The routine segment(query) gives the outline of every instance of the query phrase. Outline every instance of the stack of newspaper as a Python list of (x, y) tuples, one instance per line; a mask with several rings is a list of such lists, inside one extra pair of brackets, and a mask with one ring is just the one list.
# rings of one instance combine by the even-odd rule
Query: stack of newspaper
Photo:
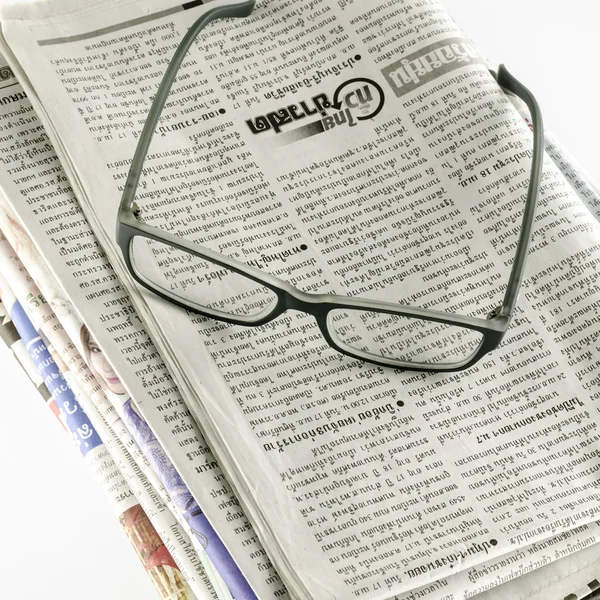
[[(114, 238), (119, 202), (133, 153), (158, 84), (185, 31), (207, 10), (243, 2), (102, 1), (54, 0), (1, 6), (0, 133), (0, 283), (7, 335), (33, 379), (100, 479), (162, 598), (288, 598), (328, 600), (582, 598), (595, 592), (600, 558), (600, 444), (595, 403), (600, 397), (599, 289), (596, 274), (600, 258), (600, 196), (589, 178), (549, 134), (533, 241), (518, 310), (503, 346), (466, 372), (449, 374), (402, 372), (361, 363), (330, 349), (309, 317), (290, 311), (262, 327), (248, 328), (197, 316), (139, 288), (126, 267)], [(488, 313), (503, 295), (518, 239), (530, 169), (532, 139), (526, 108), (499, 88), (487, 65), (437, 0), (310, 1), (264, 0), (245, 18), (219, 20), (207, 27), (192, 45), (170, 93), (143, 168), (135, 206), (143, 221), (279, 276), (306, 291), (383, 299), (476, 316)], [(183, 262), (173, 260), (168, 285), (192, 288), (199, 283)]]

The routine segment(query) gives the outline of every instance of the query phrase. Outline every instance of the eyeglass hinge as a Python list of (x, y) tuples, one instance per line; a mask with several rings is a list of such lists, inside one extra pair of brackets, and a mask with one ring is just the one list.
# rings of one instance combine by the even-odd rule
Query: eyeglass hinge
[(488, 319), (486, 320), (492, 320), (497, 317), (501, 315), (501, 312), (503, 307), (501, 306), (495, 308), (488, 313), (486, 318)]
[(131, 206), (132, 208), (132, 213), (135, 218), (139, 220), (140, 220), (142, 210), (141, 212), (141, 210), (137, 203), (133, 202)]

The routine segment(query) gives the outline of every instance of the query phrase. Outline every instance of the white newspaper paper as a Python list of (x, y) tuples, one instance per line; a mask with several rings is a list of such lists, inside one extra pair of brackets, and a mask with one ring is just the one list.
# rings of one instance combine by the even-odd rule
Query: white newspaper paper
[[(125, 513), (136, 505), (141, 506), (181, 571), (166, 578), (174, 585), (164, 587), (163, 592), (171, 600), (173, 592), (178, 600), (184, 600), (189, 590), (185, 584), (180, 590), (182, 579), (188, 582), (197, 600), (211, 600), (215, 595), (202, 564), (203, 555), (198, 556), (188, 536), (190, 532), (180, 526), (170, 509), (171, 499), (162, 500), (153, 483), (145, 475), (150, 471), (140, 461), (139, 451), (131, 439), (123, 435), (122, 424), (114, 416), (114, 411), (104, 396), (103, 392), (50, 306), (59, 308), (62, 319), (73, 324), (77, 319), (73, 308), (49, 278), (45, 279), (48, 302), (15, 253), (4, 234), (0, 230), (0, 278), (3, 303), (11, 307), (19, 304), (27, 317), (50, 349), (53, 360), (62, 367), (62, 373), (74, 395), (75, 404), (58, 383), (54, 385), (67, 397), (61, 415), (65, 417), (77, 422), (80, 411), (84, 411), (90, 422), (88, 426), (83, 416), (81, 426), (76, 429), (75, 439), (83, 448), (85, 444), (98, 444), (98, 435), (104, 443), (84, 452), (86, 458), (93, 466), (119, 514)], [(15, 220), (9, 230), (7, 214), (0, 207), (0, 228), (11, 233), (12, 242), (19, 238), (21, 244), (16, 243), (24, 257), (35, 257), (36, 249), (26, 244), (23, 236), (15, 237)], [(40, 256), (29, 266), (38, 274), (46, 272)]]

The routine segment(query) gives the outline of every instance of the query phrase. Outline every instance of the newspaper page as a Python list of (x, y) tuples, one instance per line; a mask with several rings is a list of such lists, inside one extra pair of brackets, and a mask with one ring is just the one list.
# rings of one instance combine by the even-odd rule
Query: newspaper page
[[(66, 432), (71, 435), (91, 468), (117, 516), (121, 525), (149, 576), (161, 600), (195, 600), (196, 598), (172, 556), (141, 506), (89, 420), (78, 403), (64, 378), (66, 370), (54, 361), (52, 353), (19, 304), (5, 279), (0, 275), (2, 286), (1, 294), (4, 301), (8, 301), (9, 310), (2, 305), (0, 309), (6, 315), (0, 326), (0, 335), (36, 386), (43, 400), (53, 413)], [(23, 359), (23, 354), (14, 348), (25, 347), (30, 349), (29, 361)], [(52, 393), (46, 384), (45, 379), (56, 392)], [(42, 373), (46, 375), (39, 384), (38, 379)], [(16, 321), (11, 320), (9, 315), (15, 315)], [(31, 363), (35, 366), (33, 370), (29, 368)], [(101, 442), (94, 446), (94, 440)]]
[[(0, 232), (0, 271), (8, 281), (17, 298), (21, 301), (59, 363), (64, 365), (64, 375), (71, 389), (67, 390), (70, 396), (74, 391), (83, 405), (100, 413), (113, 437), (126, 449), (130, 460), (141, 474), (142, 482), (147, 478), (150, 487), (166, 505), (168, 514), (174, 514), (187, 536), (181, 538), (174, 529), (172, 533), (179, 546), (185, 545), (186, 560), (194, 564), (200, 575), (189, 573), (193, 586), (200, 585), (199, 598), (210, 598), (212, 592), (216, 593), (218, 600), (231, 600), (231, 594), (213, 567), (206, 550), (211, 541), (211, 556), (228, 566), (227, 556), (217, 538), (200, 534), (207, 528), (201, 526), (202, 513), (191, 501), (177, 474), (145, 423), (137, 415), (133, 399), (121, 397), (120, 383), (88, 329), (80, 320), (60, 289), (49, 278), (41, 258), (15, 218), (0, 207), (0, 228), (9, 234), (13, 248)], [(17, 247), (38, 281), (43, 282), (45, 294), (42, 293), (13, 249)], [(77, 417), (82, 409), (73, 408), (70, 398), (62, 403), (64, 413)], [(231, 587), (242, 597), (242, 590), (234, 583)], [(53, 308), (59, 311), (60, 319), (52, 312)], [(205, 584), (205, 575), (211, 583), (207, 588)]]
[[(521, 551), (515, 552), (481, 565), (476, 569), (465, 571), (402, 595), (399, 600), (413, 600), (426, 597), (431, 600), (471, 597), (481, 591), (501, 584), (515, 577), (519, 577), (555, 560), (571, 552), (575, 549), (588, 547), (598, 541), (594, 525), (581, 527), (569, 532), (565, 532), (542, 544), (534, 544)], [(65, 296), (57, 288), (32, 245), (21, 237), (21, 254), (34, 278), (45, 291), (46, 296), (54, 299)], [(15, 218), (0, 212), (0, 227), (4, 227), (7, 231), (19, 231)], [(37, 241), (42, 248), (53, 247), (53, 237), (46, 231), (38, 232)], [(39, 220), (31, 210), (20, 205), (21, 213), (27, 222)], [(60, 214), (60, 208), (48, 208), (43, 214), (43, 219), (48, 219), (51, 215)], [(90, 232), (89, 238), (94, 239), (87, 223), (81, 223), (81, 233)], [(35, 136), (25, 135), (22, 140), (32, 140), (32, 147), (39, 147), (35, 142)], [(35, 168), (32, 158), (25, 163), (29, 164), (32, 172)], [(107, 265), (106, 271), (109, 275), (112, 271)], [(14, 243), (17, 244), (17, 236), (13, 235)], [(60, 184), (55, 184), (56, 189), (60, 189)], [(53, 299), (55, 306), (60, 303)], [(553, 549), (551, 553), (547, 553), (549, 548)], [(28, 296), (27, 289), (23, 295)]]
[[(562, 174), (569, 183), (582, 202), (599, 221), (600, 219), (600, 190), (594, 180), (586, 173), (578, 162), (570, 153), (555, 137), (552, 133), (546, 130), (545, 133), (545, 150), (548, 155), (553, 161)], [(511, 100), (532, 131), (533, 127), (530, 113), (524, 103), (517, 98), (511, 96)]]
[[(46, 134), (12, 72), (6, 72), (6, 83), (14, 93), (15, 103), (0, 106), (0, 128), (15, 133), (4, 141), (10, 144), (17, 138), (20, 151), (17, 156), (7, 153), (3, 173), (13, 186), (14, 199), (32, 196), (32, 182), (38, 193), (43, 188), (47, 190), (39, 195), (40, 204), (16, 206), (29, 225), (35, 224), (44, 254), (52, 247), (51, 260), (69, 276), (62, 279), (65, 290), (55, 285), (53, 276), (44, 265), (33, 243), (16, 218), (0, 209), (0, 226), (10, 235), (13, 246), (49, 300), (40, 309), (43, 313), (38, 320), (48, 320), (48, 311), (54, 310), (76, 344), (90, 359), (92, 345), (97, 352), (105, 348), (104, 358), (116, 368), (97, 369), (95, 374), (105, 385), (94, 385), (93, 395), (103, 415), (115, 429), (117, 437), (126, 446), (137, 469), (151, 479), (150, 487), (158, 490), (163, 502), (170, 503), (165, 487), (178, 499), (178, 506), (170, 506), (190, 535), (201, 558), (209, 548), (211, 555), (240, 598), (253, 598), (253, 593), (239, 576), (239, 570), (206, 518), (217, 510), (220, 536), (230, 536), (225, 545), (236, 548), (241, 560), (252, 561), (256, 568), (255, 585), (265, 594), (281, 594), (280, 580), (271, 566), (263, 562), (264, 552), (253, 538), (251, 528), (237, 507), (239, 503), (231, 493), (225, 480), (171, 379), (127, 298), (118, 285), (106, 287), (117, 279), (81, 212)], [(189, 493), (181, 489), (181, 479), (168, 458), (163, 455), (162, 448), (169, 452), (180, 448), (179, 465), (190, 482), (190, 472), (202, 478), (191, 480), (190, 491), (203, 500), (202, 511), (189, 497)], [(135, 381), (137, 442), (125, 426), (124, 409), (129, 406), (135, 414), (132, 396), (123, 394), (121, 381)], [(33, 283), (20, 282), (24, 297), (37, 296), (40, 292), (32, 292)], [(159, 447), (150, 428), (150, 419), (159, 424)], [(220, 598), (226, 598), (229, 593), (223, 583)], [(210, 577), (213, 584), (221, 577), (217, 571)], [(152, 467), (158, 470), (160, 480), (152, 476)], [(85, 315), (85, 326), (75, 312)], [(124, 369), (123, 354), (129, 357)], [(118, 410), (107, 400), (111, 397)], [(143, 414), (147, 423), (138, 419)], [(73, 298), (75, 307), (67, 300)]]
[[(25, 255), (29, 255), (31, 268), (38, 272), (37, 280), (42, 281), (50, 302), (37, 288), (34, 283), (19, 275), (16, 265), (19, 259), (10, 252), (0, 253), (0, 269), (10, 272), (18, 283), (22, 298), (35, 298), (36, 315), (50, 331), (49, 339), (69, 353), (67, 348), (74, 346), (79, 367), (93, 382), (93, 401), (142, 470), (189, 534), (207, 573), (213, 575), (213, 564), (225, 580), (226, 587), (221, 581), (213, 583), (220, 600), (231, 600), (231, 593), (237, 598), (254, 598), (252, 592), (233, 560), (185, 485), (171, 461), (143, 418), (133, 398), (127, 395), (122, 383), (105, 358), (91, 331), (81, 321), (72, 307), (39, 265), (43, 260), (34, 247), (29, 247)], [(25, 247), (32, 242), (25, 234), (15, 218), (0, 208), (0, 228), (10, 233), (16, 247)], [(52, 314), (50, 306), (60, 306), (61, 319)]]
[(564, 558), (508, 583), (476, 596), (474, 600), (594, 600), (594, 593), (600, 589), (600, 571), (599, 546), (592, 546), (571, 556)]
[(584, 172), (579, 164), (563, 146), (550, 134), (546, 136), (546, 151), (569, 182), (581, 200), (588, 208), (593, 215), (600, 221), (600, 193), (596, 183), (588, 174)]
[[(587, 275), (597, 260), (598, 226), (548, 160), (526, 286), (504, 347), (464, 375), (435, 375), (396, 373), (351, 362), (324, 346), (311, 319), (290, 313), (260, 331), (226, 326), (187, 315), (147, 295), (135, 299), (183, 387), (202, 396), (202, 403), (190, 404), (226, 464), (287, 581), (294, 581), (297, 596), (384, 598), (595, 519), (597, 499), (593, 484), (597, 463), (595, 408), (597, 362), (585, 329), (594, 326), (595, 287)], [(160, 150), (150, 155), (140, 201), (146, 221), (263, 267), (308, 291), (336, 291), (478, 315), (486, 314), (502, 295), (516, 244), (531, 153), (529, 133), (465, 38), (436, 2), (322, 3), (313, 6), (311, 27), (289, 2), (263, 3), (251, 19), (213, 26), (187, 60), (168, 115), (159, 129)], [(193, 20), (186, 9), (164, 14), (164, 5), (145, 4), (145, 23), (133, 4), (97, 15), (67, 15), (58, 26), (7, 21), (3, 32), (32, 81), (77, 170), (75, 175), (93, 206), (102, 241), (112, 239), (120, 189), (139, 129), (113, 95), (115, 111), (81, 92), (93, 69), (112, 72), (106, 49), (127, 63), (127, 72), (116, 70), (101, 93), (148, 99), (166, 61), (155, 57)], [(322, 116), (321, 125), (285, 136), (318, 104), (306, 104), (321, 91), (329, 98), (350, 78), (365, 84), (347, 92), (366, 99), (369, 111)], [(420, 75), (415, 69), (421, 57), (456, 44), (446, 66)], [(202, 120), (184, 117), (193, 73), (206, 79), (196, 105)], [(238, 65), (251, 44), (262, 49), (245, 76)], [(76, 151), (103, 159), (92, 169), (74, 158)], [(300, 80), (322, 68), (321, 77)], [(203, 191), (206, 204), (192, 200)]]
[[(198, 600), (212, 598), (214, 593), (210, 582), (186, 532), (181, 529), (169, 508), (164, 504), (132, 455), (133, 445), (116, 435), (113, 427), (104, 420), (105, 410), (101, 414), (89, 397), (96, 395), (93, 383), (90, 396), (90, 374), (77, 358), (72, 342), (59, 335), (61, 328), (55, 316), (48, 310), (49, 304), (32, 281), (2, 234), (0, 234), (0, 270), (3, 283), (2, 290), (15, 322), (21, 326), (22, 335), (27, 334), (31, 352), (37, 361), (39, 352), (35, 352), (36, 344), (47, 348), (39, 362), (39, 368), (49, 371), (45, 376), (55, 390), (51, 405), (67, 429), (72, 432), (85, 457), (90, 459), (97, 467), (102, 476), (103, 483), (116, 498), (118, 506), (133, 509), (133, 499), (137, 500), (158, 532), (160, 537)], [(115, 480), (115, 473), (107, 468), (110, 458), (125, 477), (125, 481)], [(130, 515), (144, 520), (134, 509)], [(67, 309), (67, 303), (62, 301), (63, 310)], [(96, 445), (99, 438), (105, 446)], [(177, 590), (177, 577), (171, 578), (176, 585)]]

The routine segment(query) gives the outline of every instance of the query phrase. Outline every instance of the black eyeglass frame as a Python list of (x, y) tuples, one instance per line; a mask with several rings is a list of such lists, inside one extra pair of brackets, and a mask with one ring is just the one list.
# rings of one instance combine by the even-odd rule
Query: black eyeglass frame
[[(544, 140), (542, 115), (535, 97), (501, 65), (496, 73), (491, 71), (499, 86), (521, 98), (526, 104), (531, 114), (534, 140), (530, 178), (518, 244), (506, 291), (501, 306), (491, 311), (484, 319), (386, 302), (337, 295), (305, 293), (287, 282), (242, 262), (139, 221), (140, 210), (135, 201), (135, 195), (149, 146), (176, 75), (191, 45), (205, 26), (215, 19), (250, 16), (256, 0), (250, 0), (233, 6), (219, 6), (205, 12), (188, 30), (170, 62), (155, 96), (136, 148), (122, 195), (117, 220), (116, 238), (126, 265), (134, 280), (158, 296), (180, 307), (198, 314), (225, 322), (245, 326), (260, 326), (275, 319), (287, 310), (297, 310), (311, 315), (315, 318), (323, 336), (330, 346), (347, 356), (380, 366), (428, 372), (452, 372), (467, 369), (499, 346), (509, 326), (523, 278), (525, 264), (530, 246), (542, 172)], [(252, 280), (273, 291), (277, 297), (276, 304), (256, 316), (231, 315), (189, 302), (182, 302), (178, 297), (158, 288), (138, 270), (132, 257), (131, 246), (136, 235), (157, 241), (206, 260)], [(329, 334), (328, 319), (331, 310), (358, 310), (395, 315), (445, 324), (477, 331), (482, 334), (482, 341), (474, 353), (461, 361), (450, 363), (433, 363), (397, 360), (352, 348)]]

